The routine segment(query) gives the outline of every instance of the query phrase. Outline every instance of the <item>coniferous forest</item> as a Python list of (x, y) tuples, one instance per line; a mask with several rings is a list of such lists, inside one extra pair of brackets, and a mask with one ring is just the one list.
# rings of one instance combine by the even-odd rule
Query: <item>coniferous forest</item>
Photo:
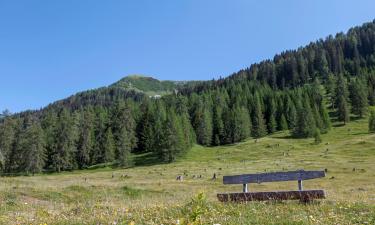
[(13, 114), (5, 112), (1, 115), (0, 130), (0, 167), (3, 174), (24, 173), (32, 174), (44, 171), (60, 172), (65, 170), (84, 169), (97, 164), (108, 164), (120, 166), (133, 166), (132, 154), (148, 153), (154, 155), (158, 162), (165, 163), (172, 162), (191, 148), (195, 143), (206, 146), (225, 145), (242, 141), (250, 137), (259, 138), (278, 131), (290, 131), (290, 135), (295, 138), (319, 137), (319, 135), (330, 131), (332, 120), (340, 121), (344, 125), (353, 118), (366, 116), (369, 105), (375, 105), (375, 21), (350, 29), (346, 34), (342, 33), (322, 39), (300, 48), (275, 55), (273, 59), (262, 61), (225, 78), (210, 81), (189, 83), (178, 87), (177, 90), (160, 98), (153, 98), (143, 93), (117, 86), (113, 86), (82, 92), (63, 100), (51, 104), (43, 109)]

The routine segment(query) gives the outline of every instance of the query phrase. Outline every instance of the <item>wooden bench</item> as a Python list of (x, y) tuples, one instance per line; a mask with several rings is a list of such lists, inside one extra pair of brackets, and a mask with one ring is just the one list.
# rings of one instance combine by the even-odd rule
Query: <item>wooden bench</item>
[[(217, 194), (219, 201), (224, 202), (232, 201), (232, 202), (255, 201), (278, 200), (299, 200), (302, 202), (308, 202), (314, 199), (321, 199), (325, 198), (325, 190), (303, 190), (303, 186), (302, 181), (312, 179), (318, 178), (325, 177), (325, 171), (310, 171), (298, 170), (300, 171), (278, 172), (269, 173), (253, 174), (248, 174), (229, 176), (223, 176), (223, 184), (243, 184), (243, 192), (237, 193), (227, 193)], [(248, 183), (278, 182), (279, 181), (291, 181), (296, 179), (298, 182), (298, 191), (283, 191), (261, 192), (248, 192)]]

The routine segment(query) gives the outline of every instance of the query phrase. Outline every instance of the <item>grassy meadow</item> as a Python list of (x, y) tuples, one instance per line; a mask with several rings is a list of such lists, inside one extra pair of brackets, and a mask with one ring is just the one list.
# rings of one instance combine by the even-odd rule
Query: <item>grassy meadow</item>
[[(125, 169), (102, 168), (89, 170), (30, 176), (6, 177), (0, 178), (0, 224), (7, 224), (375, 224), (375, 134), (368, 134), (367, 119), (351, 121), (346, 127), (335, 123), (330, 133), (322, 135), (323, 142), (315, 145), (313, 139), (290, 139), (287, 133), (278, 133), (258, 140), (250, 139), (239, 144), (221, 147), (207, 147), (196, 146), (185, 156), (172, 164), (153, 165), (147, 155), (134, 156), (138, 166)], [(251, 202), (244, 204), (224, 204), (217, 201), (216, 193), (242, 191), (242, 185), (222, 185), (222, 176), (234, 174), (296, 170), (299, 169), (311, 170), (318, 169), (328, 171), (325, 178), (312, 180), (304, 182), (304, 189), (326, 189), (327, 199), (304, 205), (297, 201), (279, 202)], [(297, 190), (297, 182), (287, 182), (249, 184), (249, 191)], [(178, 175), (184, 175), (184, 181), (175, 180)], [(219, 177), (215, 180), (211, 180), (214, 173)]]

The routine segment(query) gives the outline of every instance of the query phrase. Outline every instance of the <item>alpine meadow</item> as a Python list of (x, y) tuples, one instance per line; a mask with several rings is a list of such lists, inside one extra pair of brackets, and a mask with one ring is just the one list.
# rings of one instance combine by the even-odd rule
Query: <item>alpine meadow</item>
[[(268, 60), (261, 61), (224, 78), (209, 80), (163, 81), (143, 75), (130, 75), (108, 86), (81, 92), (37, 110), (30, 110), (14, 113), (5, 110), (0, 117), (0, 224), (222, 224), (375, 224), (375, 20), (341, 33), (318, 40), (298, 49), (285, 51)], [(303, 181), (307, 190), (319, 188), (326, 191), (325, 199), (308, 202), (270, 200), (262, 202), (253, 201), (222, 203), (217, 198), (217, 193), (241, 192), (241, 185), (223, 185), (223, 176), (293, 171), (314, 170), (324, 171), (325, 178)], [(297, 181), (248, 184), (249, 191), (297, 190)]]

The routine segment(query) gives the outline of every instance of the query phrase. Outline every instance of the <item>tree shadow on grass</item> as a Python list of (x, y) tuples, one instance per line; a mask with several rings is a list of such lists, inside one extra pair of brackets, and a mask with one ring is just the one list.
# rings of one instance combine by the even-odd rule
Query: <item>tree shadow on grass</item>
[(134, 166), (151, 166), (159, 164), (163, 164), (164, 163), (160, 161), (155, 153), (144, 153), (142, 154), (138, 154), (134, 157), (133, 162), (134, 162)]

